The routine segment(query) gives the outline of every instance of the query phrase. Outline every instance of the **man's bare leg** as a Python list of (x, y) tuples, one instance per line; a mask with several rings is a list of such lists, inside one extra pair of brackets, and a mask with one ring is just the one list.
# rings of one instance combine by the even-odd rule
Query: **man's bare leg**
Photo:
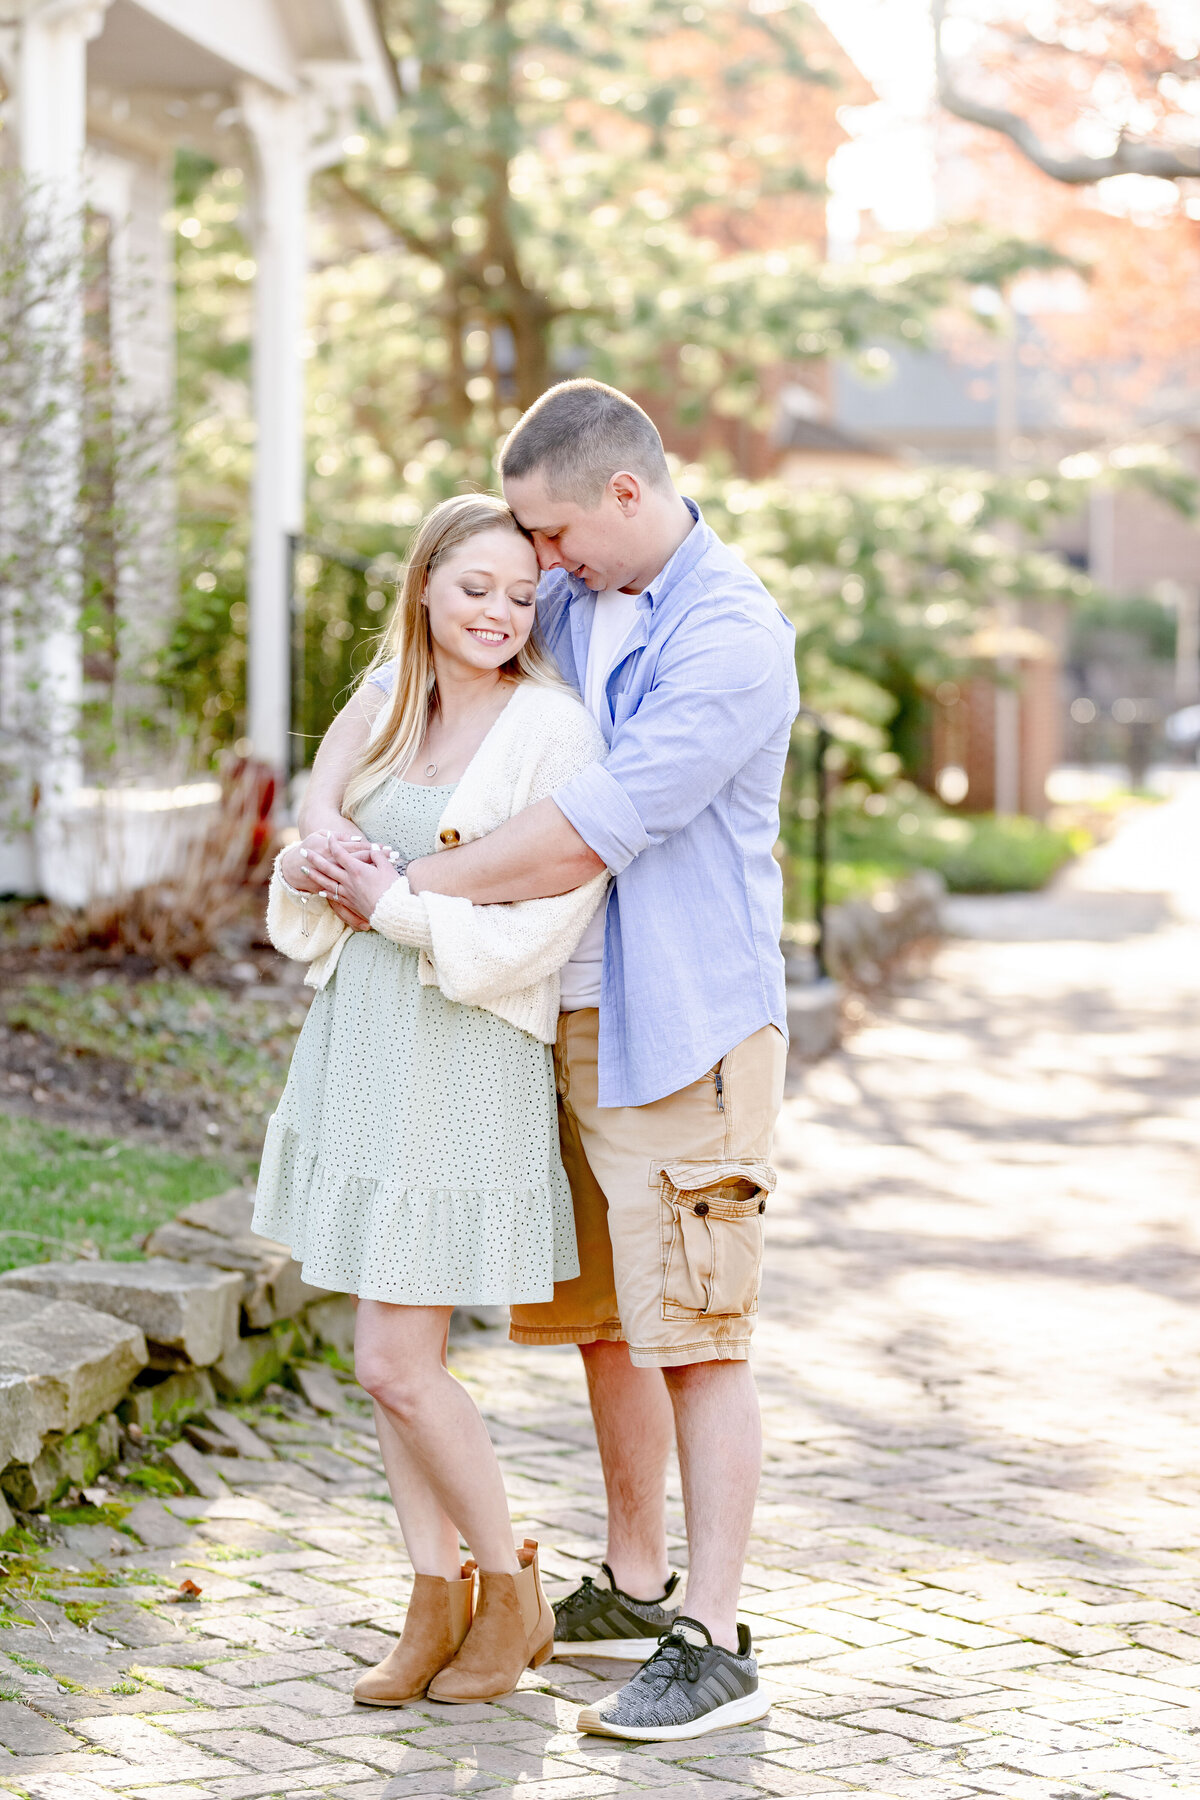
[(708, 1629), (714, 1643), (736, 1653), (738, 1599), (761, 1470), (762, 1436), (758, 1397), (751, 1368), (747, 1361), (712, 1361), (663, 1370), (673, 1406), (689, 1546), (689, 1569), (684, 1610)]
[(597, 1342), (580, 1346), (606, 1488), (608, 1512), (607, 1559), (617, 1587), (639, 1600), (655, 1599), (663, 1592), (669, 1573), (665, 1524), (665, 1485), (667, 1464), (675, 1433), (675, 1418), (661, 1371), (633, 1367), (625, 1343)]

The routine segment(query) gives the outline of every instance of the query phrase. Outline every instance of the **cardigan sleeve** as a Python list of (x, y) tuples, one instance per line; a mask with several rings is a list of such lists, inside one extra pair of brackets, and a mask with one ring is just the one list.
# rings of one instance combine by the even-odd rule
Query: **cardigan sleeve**
[(349, 929), (335, 914), (325, 898), (319, 895), (311, 895), (306, 903), (302, 903), (286, 883), (280, 871), (282, 852), (276, 859), (268, 894), (267, 921), (268, 936), (276, 949), (293, 960), (311, 963), (327, 954)]
[[(475, 906), (466, 898), (429, 893), (414, 897), (402, 877), (383, 896), (372, 915), (371, 926), (397, 941), (429, 950), (442, 992), (454, 1002), (484, 1006), (556, 975), (573, 952), (604, 895), (609, 877), (605, 870), (582, 887), (563, 895), (506, 904)], [(538, 748), (528, 791), (528, 804), (545, 798), (598, 758), (605, 748), (598, 729), (580, 704), (573, 702), (559, 710)]]

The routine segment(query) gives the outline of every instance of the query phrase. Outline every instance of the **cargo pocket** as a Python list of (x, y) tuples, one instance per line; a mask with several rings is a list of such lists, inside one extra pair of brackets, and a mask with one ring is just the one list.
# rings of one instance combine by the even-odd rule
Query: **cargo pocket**
[(763, 1253), (763, 1213), (776, 1180), (775, 1171), (766, 1163), (701, 1161), (662, 1165), (656, 1170), (661, 1194), (663, 1270), (662, 1315), (665, 1319), (739, 1317), (756, 1314)]

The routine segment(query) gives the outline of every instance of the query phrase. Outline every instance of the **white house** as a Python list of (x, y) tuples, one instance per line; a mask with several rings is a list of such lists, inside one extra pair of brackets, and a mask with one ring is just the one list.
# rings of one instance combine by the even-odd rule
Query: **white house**
[[(363, 117), (384, 121), (399, 101), (397, 78), (373, 0), (10, 0), (0, 24), (0, 164), (21, 170), (60, 206), (63, 219), (79, 221), (85, 204), (111, 221), (111, 257), (137, 269), (144, 288), (136, 340), (123, 343), (113, 321), (113, 352), (141, 392), (169, 398), (172, 384), (173, 263), (163, 221), (170, 202), (171, 158), (177, 146), (188, 145), (253, 171), (255, 283), (253, 358), (256, 437), (249, 631), (249, 732), (256, 754), (280, 770), (287, 765), (289, 689), (288, 537), (303, 529), (303, 368), (301, 357), (308, 187), (312, 171), (335, 160)], [(36, 647), (41, 690), (67, 727), (58, 735), (54, 769), (39, 769), (41, 800), (34, 829), (0, 841), (0, 892), (42, 892), (73, 902), (87, 886), (80, 853), (88, 801), (68, 724), (83, 694), (81, 642), (68, 607)], [(65, 415), (60, 452), (68, 474), (80, 443)]]

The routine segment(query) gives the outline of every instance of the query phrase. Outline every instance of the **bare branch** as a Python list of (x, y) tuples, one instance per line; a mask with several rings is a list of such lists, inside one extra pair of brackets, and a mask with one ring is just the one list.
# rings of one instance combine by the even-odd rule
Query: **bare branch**
[(1021, 115), (974, 100), (957, 86), (945, 53), (942, 36), (947, 0), (933, 0), (932, 11), (934, 24), (938, 97), (942, 106), (954, 116), (1006, 136), (1028, 161), (1056, 180), (1069, 185), (1087, 185), (1111, 176), (1134, 173), (1173, 181), (1200, 177), (1200, 146), (1176, 147), (1121, 137), (1114, 151), (1106, 156), (1057, 154)]
[(450, 240), (426, 238), (405, 225), (363, 189), (349, 182), (340, 168), (328, 170), (329, 177), (352, 203), (385, 227), (396, 241), (414, 254), (438, 262), (449, 248)]

